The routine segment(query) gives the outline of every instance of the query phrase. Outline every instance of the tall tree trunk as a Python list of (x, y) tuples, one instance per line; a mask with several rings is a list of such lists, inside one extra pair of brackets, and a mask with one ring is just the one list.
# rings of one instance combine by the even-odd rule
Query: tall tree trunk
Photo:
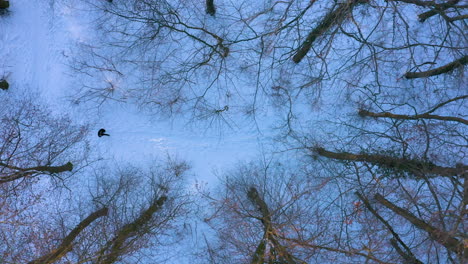
[(312, 30), (308, 35), (292, 59), (295, 63), (299, 63), (306, 55), (310, 50), (314, 41), (319, 37), (325, 33), (331, 28), (335, 25), (341, 24), (342, 22), (351, 11), (356, 4), (362, 3), (366, 3), (368, 0), (353, 0), (347, 3), (339, 3), (335, 9), (327, 14), (317, 27)]
[(461, 242), (444, 231), (434, 227), (420, 219), (408, 211), (402, 208), (397, 206), (386, 199), (380, 194), (376, 194), (374, 197), (377, 201), (394, 212), (396, 214), (401, 216), (411, 222), (414, 226), (427, 232), (430, 237), (442, 245), (450, 251), (455, 253), (461, 257), (459, 258), (468, 257), (468, 248), (465, 249), (462, 240)]
[(214, 16), (216, 11), (215, 9), (214, 0), (206, 0), (206, 13), (212, 16)]
[[(116, 236), (110, 242), (107, 247), (101, 250), (102, 257), (99, 258), (97, 263), (102, 264), (110, 264), (118, 261), (120, 255), (124, 253), (125, 248), (125, 244), (129, 238), (133, 237), (138, 231), (141, 228), (150, 221), (154, 213), (160, 210), (167, 199), (167, 196), (162, 196), (158, 199), (155, 199), (154, 201), (148, 209), (141, 213), (139, 217), (132, 222), (123, 226), (118, 232)], [(105, 253), (109, 247), (110, 249), (109, 253)]]
[(316, 148), (314, 149), (319, 155), (333, 159), (351, 161), (366, 162), (390, 169), (399, 170), (411, 173), (420, 178), (425, 177), (430, 174), (442, 176), (446, 177), (459, 176), (465, 172), (468, 168), (468, 166), (462, 165), (454, 168), (448, 167), (438, 166), (430, 162), (423, 162), (421, 161), (394, 157), (377, 154), (357, 154), (345, 152), (334, 152), (326, 150), (323, 148)]
[(103, 208), (97, 211), (96, 211), (91, 214), (77, 225), (62, 241), (62, 242), (58, 247), (47, 254), (32, 261), (28, 264), (50, 264), (58, 261), (70, 251), (71, 251), (73, 246), (73, 242), (78, 235), (88, 226), (97, 219), (104, 216), (107, 216), (108, 212), (108, 208)]
[(360, 116), (380, 118), (388, 118), (402, 120), (408, 120), (429, 119), (445, 121), (449, 121), (458, 122), (463, 124), (468, 125), (468, 120), (459, 117), (445, 116), (435, 115), (426, 113), (417, 115), (407, 115), (395, 114), (388, 112), (386, 112), (376, 113), (365, 110), (360, 110), (359, 113)]

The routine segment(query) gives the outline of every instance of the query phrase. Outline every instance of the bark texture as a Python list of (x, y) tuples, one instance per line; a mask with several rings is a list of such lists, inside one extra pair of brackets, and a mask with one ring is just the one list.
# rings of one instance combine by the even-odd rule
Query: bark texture
[(315, 148), (314, 150), (320, 155), (331, 159), (362, 162), (367, 162), (386, 168), (408, 172), (419, 178), (427, 177), (427, 175), (437, 175), (447, 177), (456, 176), (460, 176), (468, 170), (468, 166), (464, 165), (458, 166), (454, 168), (450, 167), (445, 167), (436, 165), (430, 162), (426, 162), (412, 159), (408, 159), (376, 154), (357, 154), (346, 152), (335, 152), (329, 151), (323, 148)]

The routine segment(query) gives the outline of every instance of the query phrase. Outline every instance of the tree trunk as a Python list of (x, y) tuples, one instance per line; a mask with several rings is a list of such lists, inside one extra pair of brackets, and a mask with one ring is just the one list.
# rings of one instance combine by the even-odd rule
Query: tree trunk
[(4, 0), (0, 0), (0, 9), (5, 9), (9, 8), (9, 1)]
[(410, 159), (401, 158), (376, 154), (357, 154), (345, 152), (334, 152), (326, 150), (323, 148), (315, 148), (314, 150), (320, 155), (328, 158), (340, 160), (363, 162), (368, 162), (384, 168), (408, 172), (419, 178), (426, 177), (426, 175), (437, 175), (447, 177), (460, 176), (467, 171), (468, 166), (462, 165), (455, 168), (438, 166), (430, 162), (426, 162)]
[(363, 3), (367, 2), (367, 0), (353, 0), (349, 3), (340, 3), (336, 9), (328, 13), (324, 18), (309, 34), (296, 53), (292, 59), (295, 63), (298, 63), (304, 58), (311, 48), (314, 41), (320, 36), (327, 32), (332, 26), (341, 24), (346, 17), (352, 9), (356, 4)]
[(0, 176), (0, 184), (3, 183), (10, 182), (18, 179), (21, 178), (30, 176), (39, 172), (46, 173), (46, 172), (51, 173), (55, 173), (55, 174), (73, 170), (73, 165), (70, 161), (65, 164), (60, 166), (42, 166), (27, 168), (21, 168), (3, 163), (0, 162), (0, 166), (8, 168), (16, 171), (9, 175), (4, 176)]
[[(9, 84), (6, 80), (2, 79), (1, 81), (0, 79), (0, 89), (5, 90), (7, 90), (9, 88)], [(0, 4), (1, 6), (1, 1)]]
[[(399, 235), (395, 232), (393, 228), (371, 205), (368, 199), (358, 192), (356, 191), (355, 193), (358, 197), (364, 204), (365, 207), (383, 224), (384, 224), (393, 236), (390, 240), (391, 244), (395, 249), (400, 256), (405, 260), (405, 264), (422, 264), (424, 263), (417, 259), (411, 251), (409, 247), (402, 241)], [(401, 249), (399, 245), (401, 245), (405, 250)]]
[(73, 165), (71, 162), (67, 162), (67, 163), (61, 166), (40, 166), (28, 169), (30, 170), (34, 170), (44, 172), (55, 173), (59, 173), (73, 170)]
[(216, 11), (215, 8), (214, 4), (214, 0), (206, 0), (206, 13), (212, 16), (214, 16)]
[(468, 63), (468, 56), (463, 56), (463, 57), (457, 60), (443, 66), (430, 70), (422, 72), (407, 72), (404, 76), (408, 79), (418, 78), (422, 78), (434, 76), (449, 72)]
[(445, 121), (449, 121), (458, 122), (463, 124), (468, 125), (468, 120), (459, 117), (445, 116), (435, 115), (426, 113), (422, 114), (414, 115), (407, 115), (395, 114), (388, 112), (386, 112), (376, 113), (365, 110), (360, 110), (358, 114), (363, 117), (368, 116), (366, 117), (387, 118), (403, 120), (408, 120), (429, 119)]
[(396, 214), (401, 216), (406, 219), (419, 229), (426, 231), (430, 237), (442, 245), (450, 251), (454, 252), (462, 258), (465, 250), (465, 257), (468, 257), (468, 248), (464, 249), (464, 244), (457, 239), (451, 236), (446, 232), (434, 227), (420, 219), (408, 211), (402, 208), (397, 206), (386, 199), (380, 194), (376, 194), (374, 197), (377, 201), (394, 212)]
[[(102, 260), (98, 259), (97, 263), (102, 264), (110, 264), (119, 260), (119, 256), (123, 254), (125, 249), (124, 245), (127, 240), (132, 237), (136, 235), (139, 229), (144, 228), (144, 225), (148, 223), (151, 219), (154, 213), (160, 210), (167, 199), (167, 196), (163, 196), (158, 199), (155, 199), (149, 208), (140, 214), (140, 216), (132, 222), (123, 226), (118, 232), (114, 239), (111, 240), (110, 248), (110, 252)], [(108, 248), (104, 248), (101, 252), (104, 254), (107, 249)]]
[(49, 264), (54, 263), (58, 261), (70, 251), (71, 251), (73, 246), (73, 242), (78, 235), (88, 226), (97, 219), (104, 216), (107, 216), (108, 212), (108, 208), (103, 208), (91, 214), (77, 225), (63, 240), (61, 244), (58, 247), (47, 254), (28, 263), (31, 264)]

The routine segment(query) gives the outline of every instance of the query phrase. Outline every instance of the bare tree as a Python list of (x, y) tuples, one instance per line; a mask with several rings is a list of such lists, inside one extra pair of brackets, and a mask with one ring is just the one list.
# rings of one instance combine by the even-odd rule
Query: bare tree
[(85, 138), (87, 131), (87, 126), (73, 125), (70, 118), (64, 115), (55, 116), (47, 108), (32, 100), (32, 98), (16, 99), (9, 96), (2, 96), (1, 101), (0, 115), (2, 116), (0, 130), (1, 128), (0, 155), (0, 183), (18, 182), (25, 181), (33, 181), (37, 176), (44, 175), (51, 175), (58, 179), (60, 174), (64, 176), (63, 172), (71, 172), (73, 169), (73, 163), (81, 161), (88, 147)]
[(40, 257), (33, 261), (29, 262), (30, 264), (49, 263), (53, 263), (57, 262), (65, 255), (72, 250), (74, 241), (77, 236), (88, 226), (93, 222), (99, 218), (108, 215), (108, 208), (102, 208), (92, 213), (78, 224), (62, 241), (60, 245), (45, 255)]
[[(1, 98), (0, 111), (1, 118), (0, 159), (0, 249), (1, 261), (7, 263), (110, 263), (131, 259), (131, 263), (139, 263), (145, 259), (164, 259), (169, 256), (155, 253), (183, 237), (183, 225), (189, 209), (189, 198), (184, 192), (184, 175), (188, 169), (187, 163), (169, 159), (165, 162), (153, 161), (147, 170), (129, 165), (122, 165), (94, 163), (98, 169), (92, 170), (85, 161), (90, 150), (86, 141), (87, 126), (75, 125), (67, 116), (54, 114), (36, 98), (34, 101), (27, 97), (15, 98), (12, 93)], [(145, 249), (151, 249), (156, 256), (146, 256)]]
[[(109, 208), (109, 214), (100, 225), (96, 225), (84, 233), (78, 246), (69, 254), (69, 259), (79, 263), (89, 261), (96, 263), (115, 263), (123, 260), (135, 263), (169, 259), (177, 254), (177, 250), (172, 247), (172, 254), (163, 253), (170, 247), (180, 242), (185, 235), (183, 227), (188, 216), (190, 202), (189, 197), (184, 191), (184, 176), (188, 168), (187, 163), (171, 160), (165, 162), (155, 161), (146, 169), (125, 165), (120, 168), (112, 169), (105, 167), (97, 171), (98, 180), (90, 190), (94, 206), (99, 207)], [(146, 256), (145, 251), (152, 252)]]
[[(8, 237), (1, 238), (9, 247), (2, 248), (3, 260), (9, 263), (116, 263), (120, 262), (145, 263), (149, 261), (166, 261), (178, 253), (173, 247), (171, 254), (164, 253), (169, 247), (181, 242), (185, 235), (184, 225), (188, 216), (190, 202), (183, 190), (184, 175), (188, 168), (185, 163), (173, 160), (165, 162), (154, 161), (150, 167), (146, 169), (125, 165), (120, 168), (111, 168), (104, 164), (94, 172), (97, 179), (90, 178), (89, 186), (65, 191), (67, 195), (51, 192), (42, 199), (50, 204), (30, 205), (26, 210), (19, 212), (13, 220), (18, 220), (24, 217), (31, 217), (30, 221), (23, 223), (17, 222), (16, 229), (3, 223), (2, 234)], [(68, 205), (60, 202), (54, 204), (53, 201), (67, 196)], [(15, 234), (15, 243), (7, 240)], [(41, 212), (36, 212), (37, 207), (41, 208)]]
[[(201, 5), (211, 6), (210, 1), (175, 1), (134, 0), (111, 4), (92, 4), (103, 18), (94, 21), (104, 33), (100, 39), (86, 45), (88, 52), (73, 64), (76, 70), (94, 78), (87, 79), (75, 98), (79, 101), (95, 100), (101, 103), (106, 100), (131, 101), (152, 114), (175, 115), (187, 115), (194, 119), (217, 119), (235, 123), (241, 114), (260, 118), (272, 105), (280, 109), (281, 127), (294, 131), (294, 121), (307, 114), (304, 105), (323, 108), (331, 106), (330, 97), (337, 101), (364, 101), (362, 92), (377, 94), (387, 89), (398, 90), (410, 86), (417, 92), (436, 90), (445, 98), (454, 96), (441, 90), (442, 84), (453, 80), (466, 63), (463, 11), (467, 8), (458, 1), (435, 2), (431, 1), (385, 1), (381, 0), (359, 1), (303, 1), (237, 2), (219, 1), (216, 19), (207, 19), (207, 14), (200, 9)], [(408, 14), (420, 14), (421, 22)], [(438, 81), (424, 79), (438, 77), (447, 79)], [(411, 78), (411, 83), (402, 81), (401, 77)], [(336, 94), (342, 94), (344, 98), (336, 98)]]
[[(236, 117), (243, 115), (252, 116), (258, 124), (263, 114), (274, 111), (282, 142), (290, 149), (302, 149), (307, 164), (331, 182), (335, 189), (317, 194), (331, 197), (321, 205), (332, 213), (334, 223), (327, 225), (312, 208), (310, 200), (297, 203), (297, 207), (307, 208), (296, 224), (289, 220), (296, 218), (278, 209), (292, 201), (294, 191), (285, 198), (268, 189), (284, 187), (284, 180), (275, 185), (268, 180), (278, 178), (264, 166), (239, 169), (224, 185), (225, 194), (214, 199), (218, 210), (209, 221), (221, 239), (215, 243), (207, 239), (208, 251), (213, 259), (226, 262), (325, 261), (390, 263), (404, 261), (408, 263), (462, 263), (466, 257), (461, 245), (466, 239), (466, 125), (466, 5), (460, 1), (379, 0), (359, 1), (311, 1), (217, 2), (216, 17), (209, 17), (206, 11), (184, 1), (169, 2), (134, 0), (112, 6), (102, 6), (99, 10), (108, 23), (98, 23), (106, 33), (101, 43), (89, 44), (91, 56), (75, 64), (77, 70), (92, 76), (112, 76), (122, 81), (119, 88), (106, 80), (102, 87), (90, 87), (96, 83), (93, 79), (77, 94), (83, 100), (108, 98), (134, 102), (152, 113), (188, 114), (197, 119)], [(311, 231), (302, 236), (287, 236), (304, 228), (323, 228), (324, 239)], [(263, 174), (251, 182), (246, 175), (257, 175), (260, 170)], [(300, 180), (312, 179), (312, 175), (301, 175)], [(200, 7), (207, 2), (201, 0), (195, 4)]]
[[(384, 250), (395, 250), (406, 263), (419, 263), (438, 262), (461, 263), (466, 261), (467, 253), (463, 242), (466, 238), (465, 225), (467, 197), (467, 180), (468, 168), (465, 163), (466, 137), (466, 126), (461, 109), (466, 96), (458, 96), (428, 107), (429, 110), (418, 111), (418, 105), (401, 105), (385, 103), (378, 99), (372, 102), (372, 107), (380, 110), (380, 112), (362, 109), (358, 111), (363, 123), (358, 122), (343, 124), (349, 128), (349, 142), (340, 134), (342, 146), (331, 147), (329, 143), (327, 149), (317, 146), (309, 148), (310, 153), (326, 166), (330, 168), (329, 161), (334, 160), (347, 180), (357, 190), (356, 194), (366, 211), (379, 222), (381, 227), (389, 233), (387, 240), (390, 246)], [(413, 109), (414, 113), (402, 113), (402, 109)], [(337, 152), (329, 148), (338, 148)], [(430, 259), (437, 255), (437, 260)]]
[[(42, 237), (45, 233), (39, 232), (34, 228), (42, 225), (42, 220), (50, 211), (44, 203), (50, 202), (51, 193), (59, 187), (66, 187), (67, 183), (80, 168), (86, 165), (85, 163), (89, 149), (86, 137), (88, 129), (86, 125), (74, 124), (69, 117), (63, 114), (56, 114), (43, 104), (39, 96), (34, 97), (24, 91), (22, 96), (18, 96), (13, 93), (4, 94), (0, 99), (0, 203), (2, 207), (0, 214), (0, 233), (2, 261), (13, 263), (26, 263), (31, 252), (35, 251), (40, 243), (49, 243), (48, 237)], [(66, 249), (65, 245), (45, 258), (54, 258)]]
[[(213, 207), (211, 215), (204, 220), (216, 231), (216, 237), (206, 241), (207, 245), (208, 259), (212, 263), (318, 263), (334, 260), (345, 263), (359, 263), (366, 259), (375, 261), (379, 263), (390, 263), (389, 256), (380, 259), (378, 255), (368, 254), (357, 246), (360, 242), (337, 243), (337, 238), (341, 236), (339, 227), (343, 224), (340, 210), (332, 193), (333, 188), (327, 184), (331, 178), (322, 177), (317, 173), (310, 175), (296, 167), (277, 162), (243, 164), (225, 175), (224, 181), (218, 192), (220, 196), (208, 196)], [(310, 179), (315, 176), (315, 180)]]

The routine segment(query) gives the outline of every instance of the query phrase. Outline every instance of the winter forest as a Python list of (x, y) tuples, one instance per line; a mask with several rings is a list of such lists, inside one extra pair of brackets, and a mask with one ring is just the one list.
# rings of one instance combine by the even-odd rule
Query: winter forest
[(468, 263), (468, 89), (466, 70), (468, 59), (468, 1), (462, 0), (51, 0), (0, 0), (0, 264), (96, 263), (290, 264), (359, 263), (397, 264)]

